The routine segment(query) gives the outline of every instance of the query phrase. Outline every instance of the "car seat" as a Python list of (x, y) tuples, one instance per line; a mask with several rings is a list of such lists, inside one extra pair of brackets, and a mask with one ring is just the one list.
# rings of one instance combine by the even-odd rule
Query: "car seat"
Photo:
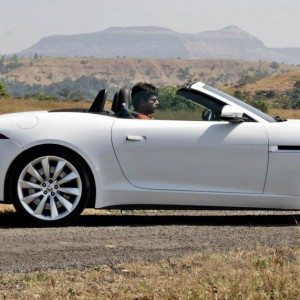
[(104, 89), (100, 91), (96, 97), (88, 111), (89, 112), (95, 113), (99, 113), (103, 112), (104, 107), (107, 97), (107, 91), (108, 90)]
[(117, 95), (115, 95), (112, 105), (112, 110), (116, 115), (117, 116), (121, 118), (134, 118), (128, 108), (130, 104), (131, 95), (130, 91), (126, 88), (121, 88)]

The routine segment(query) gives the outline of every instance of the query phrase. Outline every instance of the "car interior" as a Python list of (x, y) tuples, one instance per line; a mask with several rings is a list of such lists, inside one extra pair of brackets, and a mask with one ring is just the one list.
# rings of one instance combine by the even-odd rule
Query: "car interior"
[[(89, 109), (69, 109), (53, 110), (49, 112), (82, 112), (105, 115), (120, 118), (129, 119), (133, 119), (135, 118), (133, 114), (130, 110), (131, 100), (131, 93), (130, 89), (124, 87), (114, 94), (111, 109), (105, 109), (105, 104), (107, 100), (107, 89), (100, 90), (95, 99), (92, 103)], [(177, 95), (181, 96), (187, 101), (191, 101), (197, 103), (203, 107), (203, 110), (201, 118), (202, 121), (221, 121), (220, 115), (224, 104), (206, 95), (202, 95), (189, 90), (185, 88), (182, 88), (177, 91)], [(253, 121), (249, 116), (245, 116), (245, 121)]]
[(125, 88), (120, 88), (119, 92), (115, 93), (110, 110), (105, 110), (105, 104), (107, 100), (107, 90), (105, 89), (100, 90), (92, 104), (89, 109), (80, 108), (52, 110), (48, 112), (84, 112), (89, 113), (100, 114), (122, 118), (126, 118), (130, 119), (135, 118), (129, 110), (131, 99), (131, 94), (129, 89)]

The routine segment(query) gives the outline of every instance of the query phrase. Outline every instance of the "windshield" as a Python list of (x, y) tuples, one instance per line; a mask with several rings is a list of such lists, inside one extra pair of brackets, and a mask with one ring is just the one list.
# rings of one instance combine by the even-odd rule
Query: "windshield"
[(276, 122), (276, 120), (272, 117), (264, 113), (250, 105), (240, 100), (221, 91), (210, 86), (206, 85), (204, 85), (203, 88), (208, 91), (212, 92), (232, 102), (244, 108), (263, 119), (269, 122)]

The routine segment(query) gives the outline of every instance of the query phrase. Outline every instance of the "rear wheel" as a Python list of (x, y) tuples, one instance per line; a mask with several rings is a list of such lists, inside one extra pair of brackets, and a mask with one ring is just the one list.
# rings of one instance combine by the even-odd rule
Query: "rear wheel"
[(89, 199), (90, 193), (90, 183), (86, 169), (82, 163), (75, 154), (70, 151), (55, 148), (51, 150), (44, 149), (28, 155), (21, 161), (17, 163), (12, 179), (12, 199), (16, 210), (26, 218), (42, 225), (55, 225), (68, 223), (78, 216), (85, 207)]

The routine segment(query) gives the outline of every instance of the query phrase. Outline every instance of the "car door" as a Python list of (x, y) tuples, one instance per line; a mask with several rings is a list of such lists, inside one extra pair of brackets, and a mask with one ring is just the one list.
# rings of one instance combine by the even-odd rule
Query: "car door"
[(262, 194), (267, 171), (268, 153), (268, 141), (265, 129), (261, 123), (255, 122), (248, 122), (235, 124), (227, 122), (200, 121), (133, 120), (116, 119), (112, 129), (112, 142), (117, 159), (126, 178), (134, 186), (145, 189), (156, 189), (178, 191), (193, 191), (227, 193), (251, 193)]

